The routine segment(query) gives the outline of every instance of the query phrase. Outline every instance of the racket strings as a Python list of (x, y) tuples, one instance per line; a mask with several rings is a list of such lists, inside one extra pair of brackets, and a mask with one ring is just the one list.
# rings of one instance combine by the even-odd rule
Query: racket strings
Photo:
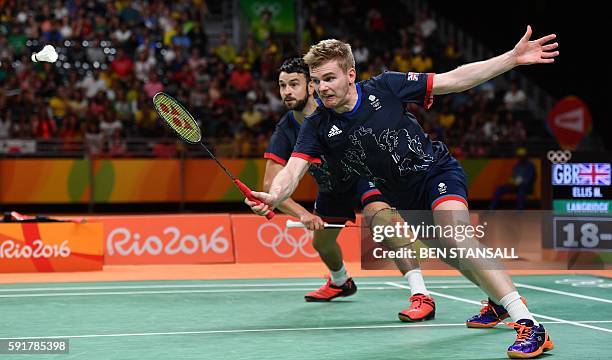
[(199, 127), (192, 116), (179, 104), (173, 99), (164, 94), (159, 94), (154, 97), (154, 102), (159, 114), (176, 133), (187, 142), (196, 143), (201, 140), (201, 132)]

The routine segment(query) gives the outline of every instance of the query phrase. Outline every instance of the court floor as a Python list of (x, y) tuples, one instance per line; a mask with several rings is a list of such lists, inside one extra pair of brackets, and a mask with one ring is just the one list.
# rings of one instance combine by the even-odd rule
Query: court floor
[[(405, 324), (397, 320), (396, 313), (408, 305), (409, 290), (400, 277), (356, 278), (359, 291), (353, 297), (328, 303), (304, 303), (303, 294), (321, 285), (322, 279), (269, 279), (251, 280), (108, 282), (0, 285), (0, 339), (53, 337), (70, 339), (70, 352), (66, 355), (0, 355), (4, 359), (254, 359), (505, 359), (505, 349), (515, 338), (514, 329), (501, 325), (493, 329), (467, 329), (463, 322), (480, 309), (480, 300), (485, 298), (481, 291), (460, 277), (433, 277), (425, 280), (437, 304), (436, 320), (414, 324)], [(513, 276), (522, 295), (526, 297), (530, 308), (549, 331), (556, 349), (540, 357), (546, 359), (610, 359), (612, 348), (612, 279), (589, 276)]]

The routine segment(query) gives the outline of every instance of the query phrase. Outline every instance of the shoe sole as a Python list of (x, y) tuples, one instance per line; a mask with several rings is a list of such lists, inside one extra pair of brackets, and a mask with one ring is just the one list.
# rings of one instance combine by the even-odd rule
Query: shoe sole
[(554, 344), (547, 334), (547, 339), (543, 345), (538, 349), (535, 352), (527, 354), (525, 353), (512, 351), (508, 351), (507, 354), (509, 358), (516, 358), (523, 359), (534, 358), (540, 355), (544, 352), (546, 352), (550, 351), (554, 349)]
[(339, 294), (329, 298), (320, 298), (305, 296), (304, 298), (306, 302), (328, 302), (336, 298), (343, 297), (348, 297), (353, 295), (357, 292), (357, 288), (355, 287), (354, 287), (352, 292), (346, 293), (339, 293)]
[(469, 328), (492, 328), (501, 322), (490, 323), (488, 324), (477, 323), (466, 322), (466, 326)]
[(469, 328), (492, 328), (499, 324), (500, 323), (505, 319), (509, 317), (509, 315), (507, 315), (500, 319), (500, 321), (494, 322), (487, 324), (472, 322), (466, 322), (466, 326)]
[(417, 319), (410, 318), (410, 317), (404, 314), (400, 313), (398, 313), (398, 317), (400, 321), (405, 322), (420, 322), (428, 320), (432, 320), (435, 319), (435, 310), (428, 314), (424, 317)]

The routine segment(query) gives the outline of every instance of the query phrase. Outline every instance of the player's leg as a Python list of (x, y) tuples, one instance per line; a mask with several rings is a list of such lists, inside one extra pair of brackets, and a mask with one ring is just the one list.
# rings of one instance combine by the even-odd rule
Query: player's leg
[[(398, 317), (401, 321), (410, 322), (427, 320), (435, 318), (435, 301), (430, 295), (426, 287), (419, 264), (418, 259), (414, 258), (395, 258), (394, 261), (396, 266), (408, 283), (411, 293), (409, 300), (411, 304), (409, 308), (403, 310), (398, 313)], [(369, 227), (380, 225), (386, 226), (393, 225), (398, 221), (404, 221), (399, 217), (386, 215), (394, 213), (388, 201), (380, 191), (367, 179), (361, 178), (356, 184), (356, 191), (359, 203), (363, 209), (364, 220)], [(411, 246), (414, 244), (404, 241), (407, 239), (389, 239), (390, 241), (383, 245), (396, 249), (403, 247)]]
[[(418, 259), (414, 258), (395, 258), (394, 261), (398, 269), (406, 280), (410, 289), (411, 295), (409, 299), (411, 304), (408, 308), (403, 310), (398, 313), (398, 317), (401, 321), (408, 322), (415, 322), (434, 319), (436, 306), (434, 300), (430, 295), (427, 289), (423, 278)], [(385, 202), (377, 201), (366, 204), (364, 208), (364, 217), (371, 227), (376, 226), (395, 226), (396, 223), (404, 221), (392, 207)], [(383, 245), (390, 249), (395, 250), (405, 247), (412, 247), (414, 243), (403, 237), (401, 238), (387, 238), (383, 241)]]
[(332, 280), (337, 283), (342, 283), (347, 280), (339, 278), (334, 279), (333, 274), (338, 272), (344, 268), (342, 251), (336, 240), (341, 230), (342, 229), (327, 229), (314, 231), (313, 242), (313, 247), (318, 253), (321, 259), (332, 274)]
[[(493, 311), (499, 321), (508, 316), (513, 320), (510, 325), (514, 327), (518, 333), (515, 341), (507, 350), (508, 356), (512, 358), (532, 358), (538, 356), (544, 351), (553, 350), (553, 343), (543, 325), (538, 323), (528, 309), (524, 300), (517, 291), (508, 274), (492, 261), (488, 261), (484, 264), (480, 261), (466, 261), (460, 265), (469, 267), (483, 290), (489, 294), (489, 303), (477, 317), (482, 317), (489, 311)], [(436, 224), (444, 226), (469, 223), (470, 218), (468, 209), (465, 202), (454, 200), (441, 202), (434, 210), (434, 217)], [(491, 304), (491, 297), (500, 300), (495, 304)], [(474, 322), (474, 317), (467, 322)], [(462, 246), (466, 246), (462, 241)]]
[[(305, 295), (305, 300), (309, 302), (319, 302), (330, 301), (338, 297), (344, 297), (352, 295), (357, 291), (357, 287), (352, 279), (348, 274), (343, 261), (342, 250), (336, 241), (341, 229), (325, 229), (314, 231), (313, 246), (326, 266), (330, 270), (330, 275), (326, 283), (318, 289)], [(347, 196), (341, 196), (337, 194), (327, 193), (319, 193), (315, 205), (315, 213), (328, 223), (344, 223), (348, 220), (354, 220), (354, 213), (349, 195), (349, 201), (346, 200)]]
[[(518, 333), (516, 341), (508, 349), (507, 354), (512, 358), (530, 358), (538, 356), (544, 351), (551, 350), (554, 346), (543, 326), (536, 321), (528, 309), (524, 300), (519, 294), (511, 279), (498, 261), (486, 259), (459, 259), (458, 269), (463, 272), (467, 270), (481, 289), (489, 295), (489, 304), (477, 315), (468, 320), (468, 327), (475, 322), (482, 321), (484, 316), (493, 314), (493, 326), (504, 318), (510, 316)], [(425, 186), (431, 202), (435, 224), (444, 228), (452, 226), (471, 224), (471, 220), (467, 204), (467, 190), (464, 172), (458, 164), (445, 169), (437, 176), (431, 177)], [(459, 240), (452, 237), (444, 237), (439, 240), (441, 245), (447, 247), (470, 247), (475, 248), (483, 246), (478, 240), (472, 237), (467, 237)], [(443, 188), (445, 194), (440, 194)], [(455, 261), (453, 265), (458, 266)]]

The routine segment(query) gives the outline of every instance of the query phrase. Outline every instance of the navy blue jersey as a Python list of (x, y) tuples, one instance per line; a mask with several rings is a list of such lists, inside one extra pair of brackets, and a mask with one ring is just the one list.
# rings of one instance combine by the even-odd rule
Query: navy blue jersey
[(431, 141), (411, 113), (405, 111), (404, 103), (415, 103), (429, 109), (434, 99), (431, 92), (434, 74), (386, 72), (376, 77), (357, 84), (358, 100), (352, 111), (340, 114), (331, 109), (327, 109), (321, 106), (305, 120), (292, 155), (314, 162), (324, 158), (332, 173), (348, 171), (374, 180), (376, 187), (383, 191), (407, 191), (416, 190), (421, 186), (429, 171), (438, 164), (451, 158), (446, 147), (440, 143)]
[[(297, 140), (301, 127), (293, 115), (293, 111), (288, 111), (281, 119), (277, 125), (264, 155), (264, 158), (270, 159), (284, 166), (290, 158)], [(338, 176), (335, 180), (331, 175), (327, 163), (320, 161), (313, 161), (309, 169), (309, 173), (313, 176), (318, 186), (320, 192), (331, 192), (335, 190), (346, 189), (357, 179), (349, 172), (343, 173), (343, 176)]]

